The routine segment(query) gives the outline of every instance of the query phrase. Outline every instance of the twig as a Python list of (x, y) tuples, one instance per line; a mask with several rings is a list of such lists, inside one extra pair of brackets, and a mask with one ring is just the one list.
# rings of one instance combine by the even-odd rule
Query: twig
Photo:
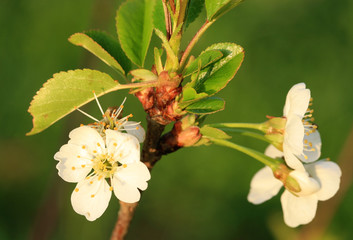
[(207, 19), (206, 21), (198, 31), (192, 39), (185, 50), (181, 58), (180, 65), (180, 69), (183, 70), (184, 66), (185, 68), (186, 61), (190, 53), (194, 46), (203, 34), (208, 28), (210, 26), (211, 26), (214, 21), (209, 22)]
[(127, 234), (128, 228), (129, 226), (135, 210), (138, 204), (139, 203), (127, 203), (120, 201), (120, 207), (116, 224), (112, 233), (111, 240), (120, 240), (124, 239), (125, 235)]
[(157, 149), (159, 142), (159, 140), (164, 130), (165, 126), (158, 123), (152, 119), (151, 119), (149, 115), (147, 115), (147, 128), (146, 139), (143, 147), (142, 154), (142, 163), (143, 161), (150, 170), (151, 170), (153, 166), (162, 156)]

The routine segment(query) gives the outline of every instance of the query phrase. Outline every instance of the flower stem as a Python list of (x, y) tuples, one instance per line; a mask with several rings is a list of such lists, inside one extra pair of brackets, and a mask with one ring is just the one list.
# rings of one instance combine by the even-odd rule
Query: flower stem
[(263, 131), (264, 127), (264, 123), (217, 123), (215, 124), (208, 124), (208, 126), (218, 128), (224, 128), (222, 129), (231, 128), (242, 128), (255, 129), (261, 131)]
[(198, 41), (205, 31), (211, 26), (214, 21), (209, 22), (207, 19), (206, 21), (198, 31), (192, 39), (185, 50), (181, 58), (180, 65), (180, 70), (181, 72), (184, 68), (185, 67), (186, 61), (190, 53), (194, 46)]
[(271, 144), (272, 142), (264, 136), (264, 135), (253, 132), (245, 131), (239, 133), (242, 134), (240, 135), (251, 137), (256, 139), (261, 140), (263, 141)]
[(279, 162), (275, 159), (269, 157), (255, 150), (244, 147), (234, 143), (230, 142), (226, 140), (218, 139), (211, 139), (212, 142), (218, 145), (228, 147), (239, 151), (245, 154), (254, 158), (259, 161), (268, 166), (272, 169), (276, 169), (279, 164)]

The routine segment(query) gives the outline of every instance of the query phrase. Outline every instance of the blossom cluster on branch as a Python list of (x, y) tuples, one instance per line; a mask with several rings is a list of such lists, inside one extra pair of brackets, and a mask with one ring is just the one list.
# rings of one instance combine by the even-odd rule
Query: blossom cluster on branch
[[(68, 39), (71, 43), (84, 48), (96, 56), (114, 70), (117, 76), (90, 69), (78, 69), (54, 74), (35, 95), (28, 110), (33, 115), (33, 128), (27, 135), (39, 133), (76, 109), (94, 121), (70, 131), (69, 140), (55, 155), (59, 176), (68, 182), (78, 183), (71, 196), (71, 202), (75, 211), (92, 221), (100, 217), (108, 206), (112, 193), (120, 200), (120, 208), (112, 239), (121, 239), (125, 236), (142, 191), (146, 190), (153, 166), (165, 155), (172, 153), (181, 148), (215, 144), (241, 151), (266, 165), (252, 179), (248, 200), (255, 204), (262, 203), (278, 193), (281, 187), (286, 188), (281, 198), (285, 224), (291, 227), (309, 223), (315, 216), (317, 203), (331, 198), (339, 188), (341, 173), (338, 164), (327, 160), (318, 160), (321, 154), (321, 139), (312, 115), (310, 91), (303, 82), (295, 85), (289, 90), (282, 117), (269, 117), (264, 123), (207, 123), (207, 117), (225, 109), (225, 101), (215, 95), (224, 88), (234, 78), (244, 59), (244, 51), (241, 46), (229, 42), (212, 44), (196, 57), (191, 55), (194, 47), (209, 27), (227, 12), (238, 5), (243, 0), (128, 0), (121, 5), (116, 15), (117, 39), (102, 31), (88, 31), (74, 34)], [(119, 107), (110, 107), (104, 112), (97, 98), (122, 89), (130, 89), (130, 94), (139, 100), (146, 114), (146, 132), (139, 122), (130, 121), (131, 115), (123, 115), (123, 104)], [(265, 153), (236, 144), (229, 134), (235, 130), (240, 134), (270, 143)], [(185, 49), (180, 49), (184, 31), (198, 16), (204, 7), (207, 15), (204, 23), (188, 43)], [(95, 99), (103, 117), (98, 119), (82, 111), (80, 107)], [(150, 68), (144, 66), (153, 32), (160, 40), (160, 46), (153, 49), (153, 61)], [(165, 127), (170, 124), (172, 129), (165, 132)]]

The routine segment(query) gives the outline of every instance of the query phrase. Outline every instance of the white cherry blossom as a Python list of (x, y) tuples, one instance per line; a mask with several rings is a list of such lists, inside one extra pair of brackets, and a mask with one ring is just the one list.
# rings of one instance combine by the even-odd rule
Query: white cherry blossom
[[(315, 162), (303, 165), (305, 171), (299, 170), (291, 171), (289, 175), (297, 181), (301, 189), (301, 191), (293, 193), (287, 189), (284, 191), (281, 197), (281, 202), (284, 216), (284, 220), (287, 225), (291, 227), (296, 227), (302, 224), (306, 224), (312, 221), (315, 216), (318, 201), (324, 201), (329, 199), (335, 195), (339, 188), (341, 173), (339, 166), (333, 162), (325, 160), (320, 160)], [(254, 204), (260, 204), (268, 200), (277, 194), (283, 185), (281, 181), (275, 178), (270, 167), (266, 166), (257, 172), (252, 179), (251, 184), (250, 191), (248, 195), (248, 201)], [(266, 150), (265, 154), (274, 158), (283, 156), (283, 153), (278, 150), (274, 147), (271, 144)]]
[(298, 83), (291, 88), (288, 93), (283, 111), (283, 116), (287, 119), (284, 131), (283, 147), (283, 151), (287, 165), (293, 169), (299, 169), (304, 170), (303, 166), (301, 162), (309, 163), (315, 161), (320, 157), (321, 151), (321, 140), (320, 135), (316, 128), (316, 125), (312, 124), (312, 118), (311, 118), (313, 110), (308, 109), (310, 101), (310, 90), (306, 88), (305, 83)]
[(57, 167), (59, 176), (68, 182), (78, 183), (71, 197), (71, 202), (74, 209), (77, 213), (85, 216), (88, 220), (93, 221), (101, 216), (107, 207), (113, 190), (116, 197), (120, 200), (129, 203), (133, 203), (139, 201), (140, 197), (140, 193), (138, 189), (143, 190), (147, 189), (147, 182), (150, 178), (150, 173), (145, 164), (140, 161), (140, 146), (137, 138), (127, 133), (107, 129), (103, 137), (93, 128), (86, 126), (82, 126), (71, 131), (69, 135), (70, 139), (68, 144), (63, 145), (53, 158), (59, 161)]

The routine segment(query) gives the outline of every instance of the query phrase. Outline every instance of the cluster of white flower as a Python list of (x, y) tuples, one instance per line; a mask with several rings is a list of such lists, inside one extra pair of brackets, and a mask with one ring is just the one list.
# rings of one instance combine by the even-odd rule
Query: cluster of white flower
[[(265, 151), (266, 155), (273, 158), (284, 157), (285, 162), (289, 167), (293, 169), (288, 175), (296, 180), (300, 188), (300, 192), (295, 192), (287, 187), (281, 197), (281, 202), (284, 215), (284, 221), (288, 226), (293, 227), (311, 222), (315, 215), (318, 201), (325, 201), (335, 195), (339, 188), (341, 173), (339, 166), (335, 163), (327, 160), (318, 160), (321, 153), (321, 138), (316, 126), (313, 123), (312, 110), (308, 109), (310, 102), (310, 90), (306, 88), (305, 83), (300, 83), (293, 86), (288, 93), (283, 112), (284, 117), (286, 120), (283, 137), (283, 144), (280, 150), (271, 145)], [(284, 183), (275, 177), (270, 167), (266, 166), (256, 173), (251, 182), (251, 186), (247, 201), (257, 204), (263, 203), (277, 194)]]
[(73, 208), (77, 213), (85, 216), (88, 220), (93, 221), (98, 218), (103, 214), (107, 207), (111, 197), (112, 191), (119, 200), (129, 203), (133, 203), (139, 201), (140, 197), (140, 193), (138, 189), (143, 190), (147, 189), (147, 182), (150, 178), (150, 173), (145, 164), (140, 161), (140, 142), (144, 141), (145, 133), (142, 127), (136, 122), (128, 121), (128, 117), (120, 118), (123, 104), (117, 109), (103, 113), (101, 106), (96, 98), (99, 107), (103, 115), (101, 122), (80, 110), (78, 110), (96, 121), (96, 122), (87, 126), (81, 126), (71, 131), (69, 135), (70, 141), (61, 147), (59, 152), (55, 154), (54, 159), (58, 160), (57, 168), (59, 176), (68, 182), (78, 183), (71, 196), (71, 201)]

